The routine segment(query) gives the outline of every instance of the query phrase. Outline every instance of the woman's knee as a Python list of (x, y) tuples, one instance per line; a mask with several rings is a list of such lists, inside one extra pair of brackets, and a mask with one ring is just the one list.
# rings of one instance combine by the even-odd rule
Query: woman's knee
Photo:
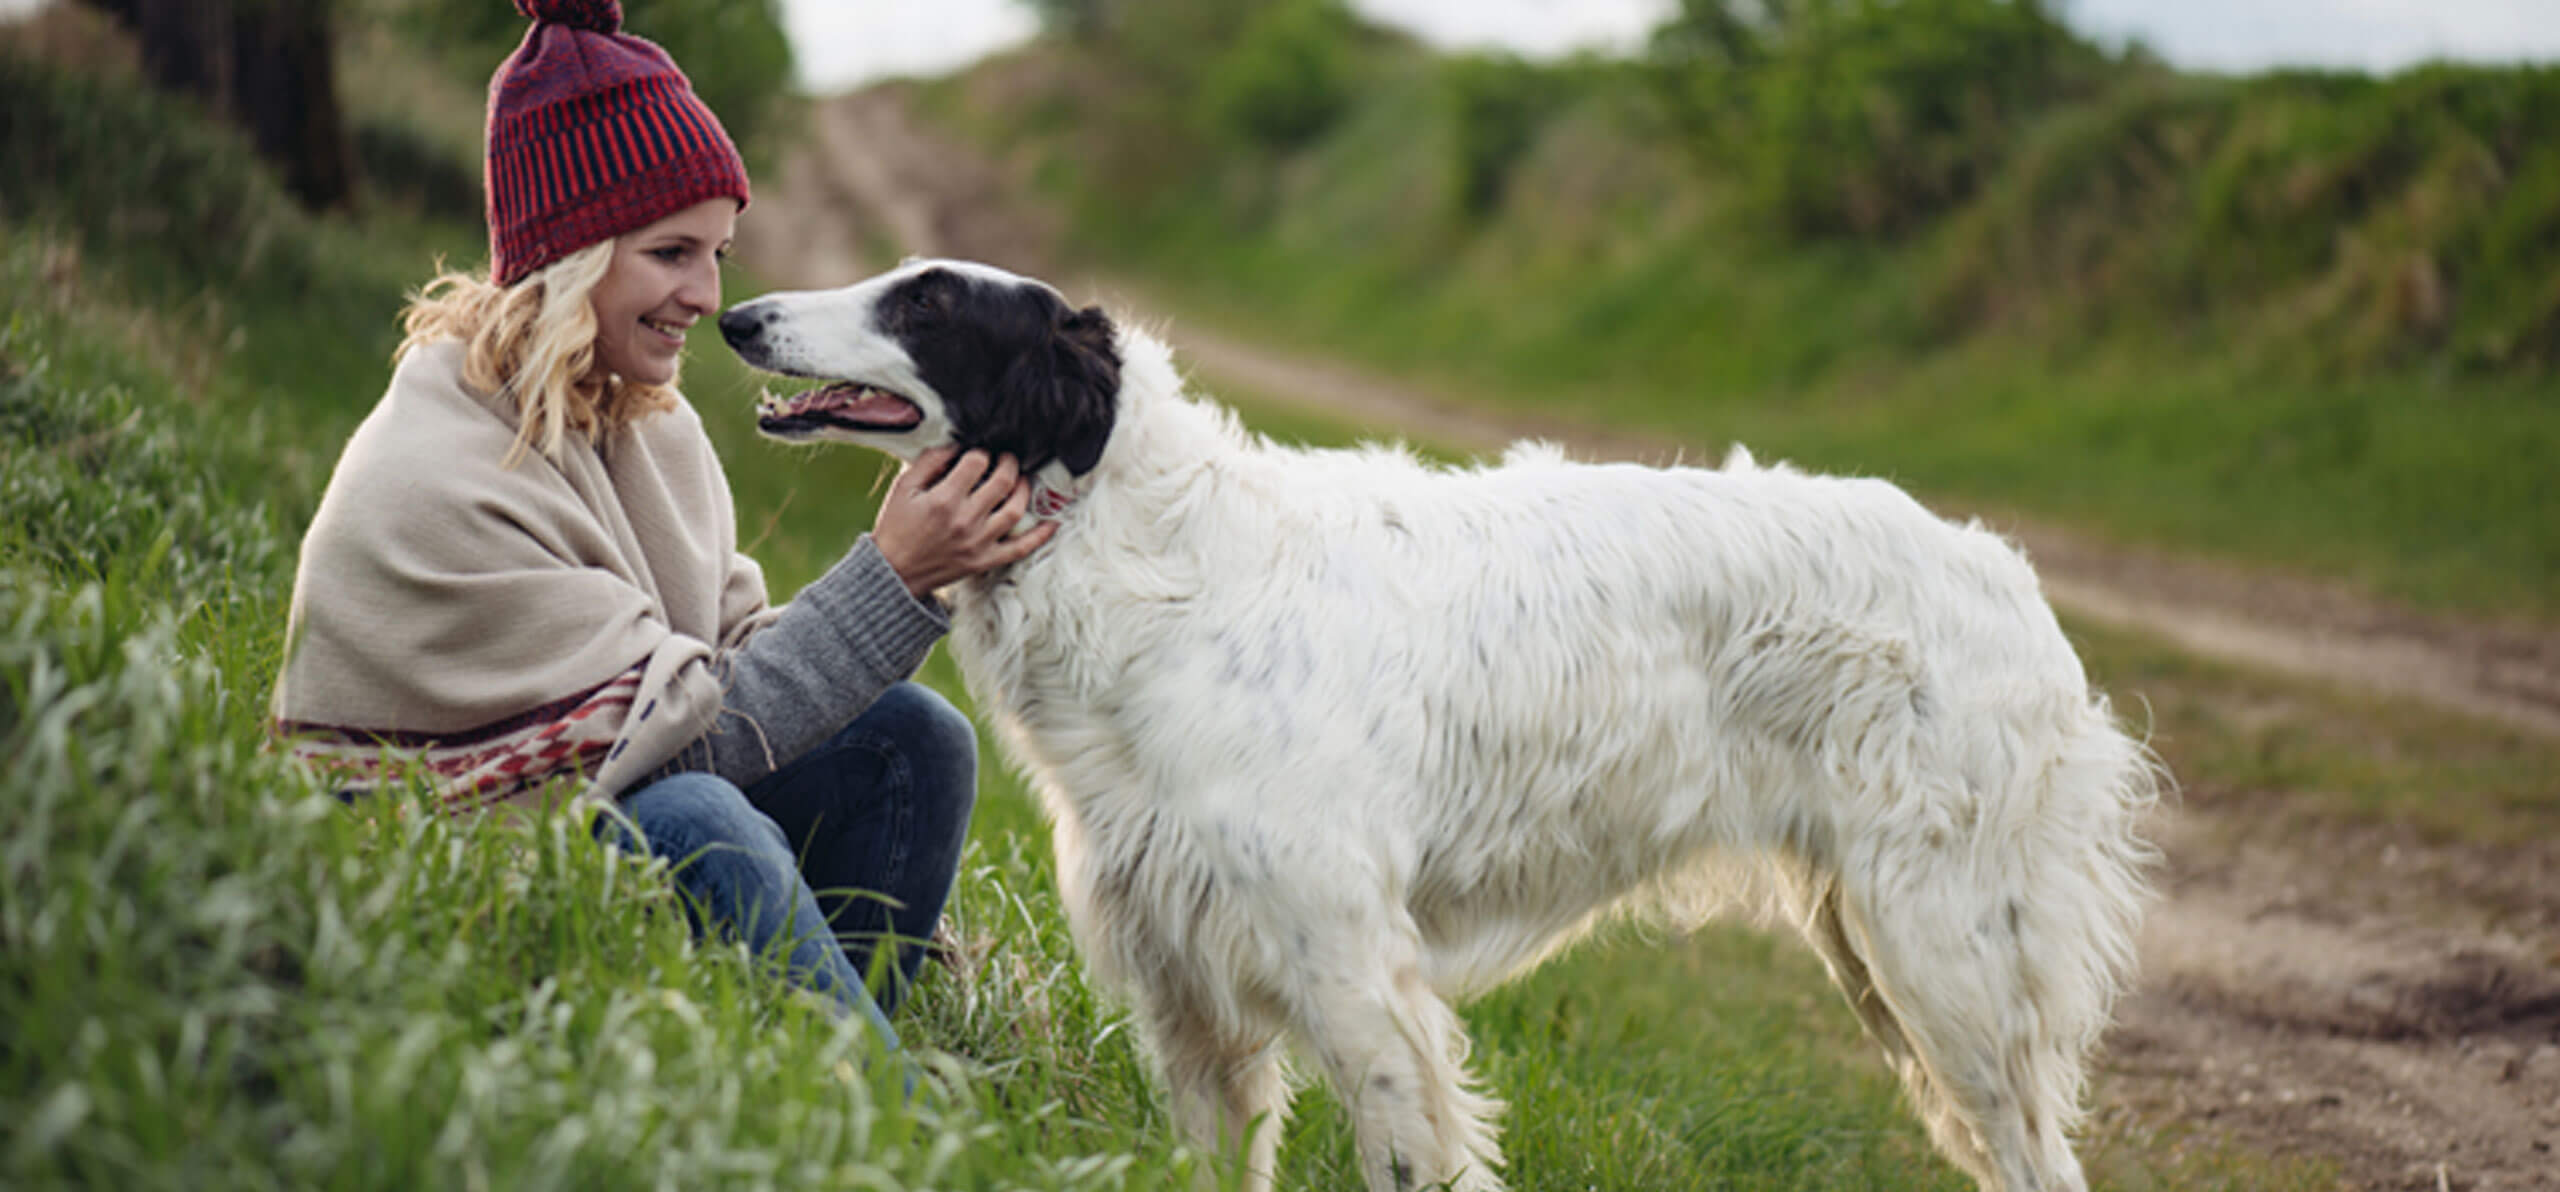
[(914, 741), (917, 749), (958, 757), (974, 767), (977, 744), (975, 729), (969, 718), (933, 687), (910, 681), (893, 685), (875, 702), (874, 709), (894, 725), (896, 734)]
[[(781, 848), (785, 845), (779, 829), (770, 818), (755, 808), (738, 786), (710, 773), (688, 772), (663, 778), (623, 797), (619, 804), (620, 815), (636, 827), (652, 852), (678, 862), (708, 846), (723, 845), (760, 850)], [(600, 823), (599, 834), (608, 830)]]
[(965, 807), (974, 800), (977, 763), (977, 739), (973, 723), (940, 693), (919, 683), (905, 682), (892, 686), (864, 715), (880, 738), (890, 741), (902, 753), (915, 780), (935, 797), (933, 801), (956, 801)]

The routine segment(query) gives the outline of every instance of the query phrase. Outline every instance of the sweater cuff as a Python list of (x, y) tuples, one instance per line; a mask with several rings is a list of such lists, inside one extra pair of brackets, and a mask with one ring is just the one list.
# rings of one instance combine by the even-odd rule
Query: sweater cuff
[(916, 598), (881, 553), (870, 534), (865, 534), (821, 582), (808, 584), (794, 600), (814, 602), (830, 623), (845, 627), (848, 642), (869, 655), (878, 673), (894, 676), (911, 675), (920, 666), (933, 645), (950, 630), (948, 616), (937, 600)]

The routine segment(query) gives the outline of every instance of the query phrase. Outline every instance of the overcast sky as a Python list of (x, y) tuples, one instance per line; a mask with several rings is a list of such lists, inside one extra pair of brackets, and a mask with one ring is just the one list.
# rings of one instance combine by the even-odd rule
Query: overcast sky
[[(2195, 69), (2250, 70), (2276, 64), (2392, 70), (2430, 57), (2560, 62), (2560, 0), (2061, 0), (2061, 8), (2083, 31), (2112, 44), (2130, 36), (2141, 38), (2174, 63)], [(819, 91), (842, 89), (884, 75), (940, 73), (1030, 36), (1035, 26), (1029, 9), (1012, 0), (782, 0), (806, 84)], [(1540, 57), (1586, 47), (1608, 50), (1632, 47), (1673, 6), (1671, 0), (1351, 0), (1353, 8), (1443, 46), (1495, 47)]]
[[(2054, 0), (2082, 31), (2111, 44), (2137, 36), (2177, 65), (2195, 69), (2247, 71), (2274, 65), (2310, 65), (2388, 71), (2431, 58), (2560, 63), (2560, 0)], [(839, 90), (886, 75), (942, 73), (1030, 36), (1036, 27), (1030, 9), (1012, 0), (781, 0), (806, 84), (817, 91)], [(1503, 48), (1538, 58), (1584, 48), (1623, 50), (1634, 47), (1673, 5), (1673, 0), (1349, 0), (1353, 7), (1379, 21), (1404, 27), (1438, 46)], [(0, 0), (0, 18), (31, 10), (46, 0)]]

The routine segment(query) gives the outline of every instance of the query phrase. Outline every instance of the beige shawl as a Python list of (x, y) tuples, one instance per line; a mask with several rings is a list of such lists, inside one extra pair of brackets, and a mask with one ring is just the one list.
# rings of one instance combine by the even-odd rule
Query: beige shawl
[(557, 463), (535, 452), (503, 467), (517, 425), (512, 401), (469, 390), (460, 379), (462, 345), (445, 341), (416, 348), (399, 366), (386, 395), (349, 440), (302, 545), (291, 611), (287, 660), (275, 690), (274, 717), (299, 754), (330, 769), (342, 789), (376, 786), (393, 764), (426, 766), (451, 805), (462, 809), (526, 795), (565, 773), (585, 776), (594, 792), (617, 793), (665, 763), (714, 724), (723, 694), (711, 662), (771, 619), (760, 568), (736, 552), (731, 494), (696, 413), (684, 404), (591, 442), (578, 437)]

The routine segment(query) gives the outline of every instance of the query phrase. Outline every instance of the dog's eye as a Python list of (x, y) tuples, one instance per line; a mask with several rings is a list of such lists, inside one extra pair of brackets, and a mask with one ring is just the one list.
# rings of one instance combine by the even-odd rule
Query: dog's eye
[(934, 294), (927, 290), (920, 288), (909, 291), (906, 297), (906, 305), (911, 312), (920, 313), (931, 313), (938, 309), (939, 304)]

